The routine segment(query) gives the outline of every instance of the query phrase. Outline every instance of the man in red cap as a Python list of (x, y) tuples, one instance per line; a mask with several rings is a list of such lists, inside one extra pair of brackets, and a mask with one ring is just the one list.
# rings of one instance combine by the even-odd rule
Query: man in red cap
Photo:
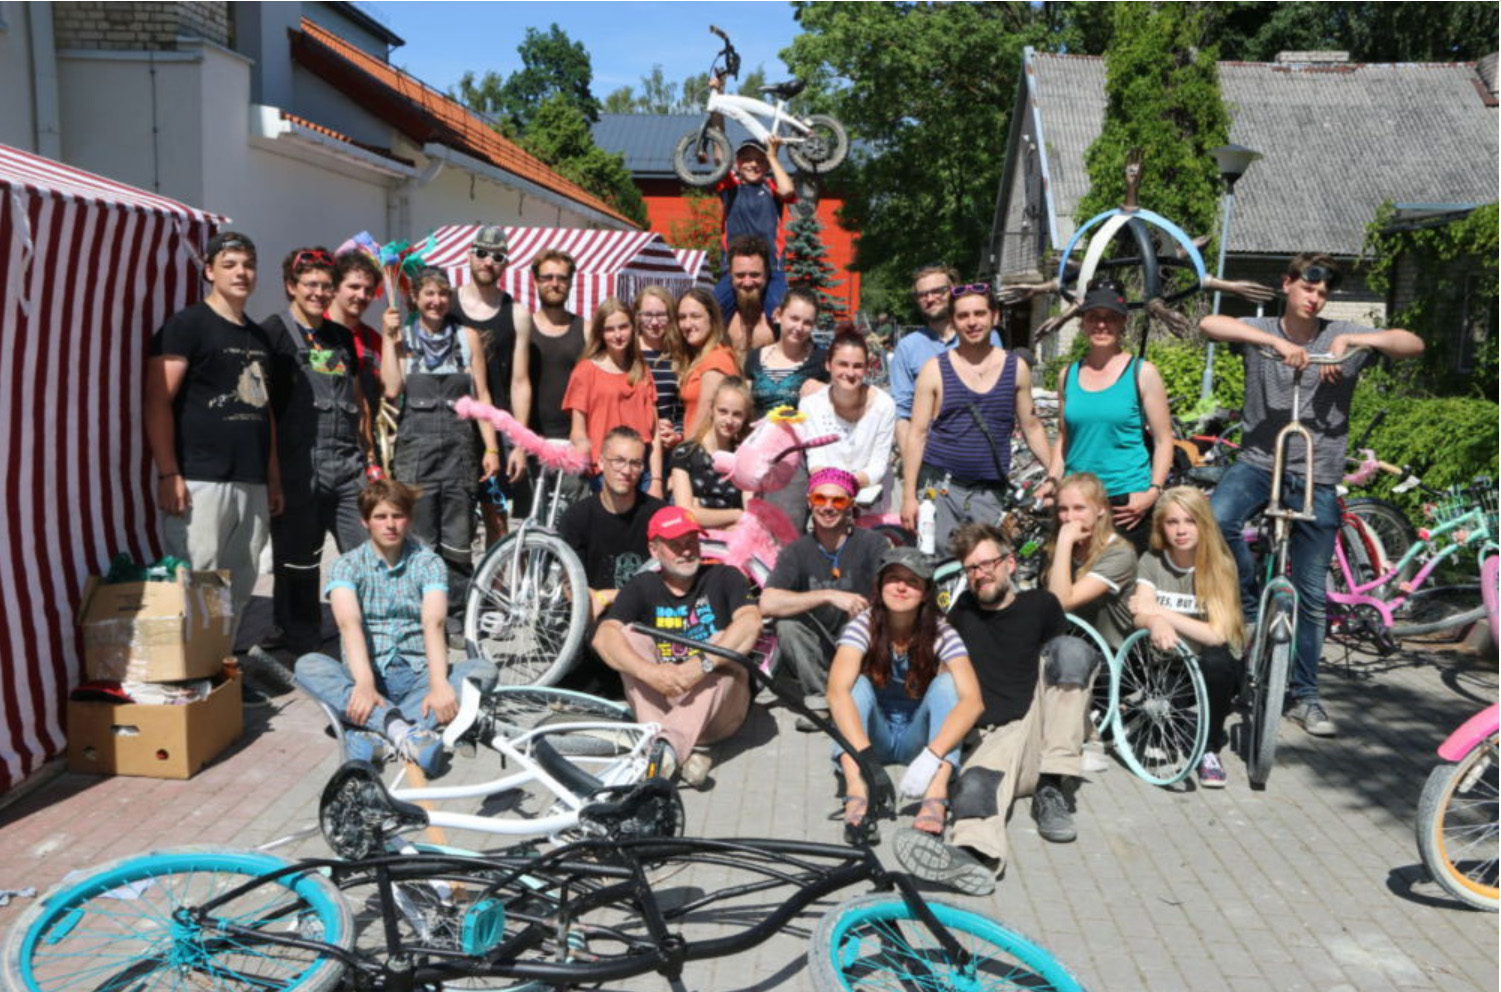
[(693, 749), (734, 735), (746, 718), (750, 697), (748, 674), (735, 662), (627, 630), (634, 623), (741, 652), (749, 652), (759, 633), (762, 618), (742, 574), (726, 565), (701, 565), (700, 526), (689, 510), (669, 505), (656, 511), (648, 527), (648, 546), (661, 571), (640, 573), (621, 589), (594, 636), (593, 647), (605, 662), (621, 674), (627, 698), (638, 720), (662, 723), (663, 754), (660, 766), (663, 776), (680, 775), (684, 784), (699, 788), (707, 778), (713, 759)]

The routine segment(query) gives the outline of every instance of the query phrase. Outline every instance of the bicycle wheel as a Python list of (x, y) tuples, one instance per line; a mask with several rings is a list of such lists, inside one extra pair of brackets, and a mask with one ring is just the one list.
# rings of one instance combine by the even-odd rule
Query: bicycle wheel
[(1154, 648), (1148, 631), (1138, 631), (1127, 638), (1117, 655), (1118, 668), (1115, 717), (1115, 747), (1128, 767), (1141, 778), (1154, 785), (1167, 786), (1180, 782), (1195, 769), (1204, 752), (1208, 736), (1208, 699), (1205, 684), (1194, 654), (1182, 647), (1170, 652)]
[(128, 857), (71, 876), (32, 906), (8, 933), (3, 959), (4, 988), (51, 992), (115, 990), (122, 992), (208, 988), (219, 990), (293, 990), (316, 992), (336, 986), (344, 971), (344, 963), (325, 952), (276, 942), (278, 936), (348, 949), (353, 946), (353, 918), (338, 889), (319, 874), (290, 874), (258, 886), (203, 914), (187, 912), (257, 878), (287, 867), (293, 863), (266, 853), (204, 848), (184, 848)]
[(1461, 634), (1463, 628), (1479, 620), (1487, 614), (1481, 587), (1478, 583), (1473, 585), (1447, 586), (1416, 589), (1393, 613), (1392, 635), (1398, 638), (1417, 637), (1447, 632)]
[(1493, 912), (1498, 910), (1498, 737), (1493, 735), (1458, 762), (1439, 765), (1429, 775), (1419, 801), (1416, 835), (1420, 855), (1429, 872), (1445, 891), (1469, 906)]
[[(1380, 575), (1392, 570), (1418, 539), (1417, 531), (1405, 515), (1399, 508), (1385, 500), (1371, 497), (1362, 497), (1345, 500), (1345, 512), (1360, 519), (1379, 548), (1380, 557), (1371, 563)], [(1393, 580), (1399, 583), (1411, 579), (1417, 569), (1417, 561), (1412, 561)]]
[(724, 178), (733, 163), (733, 156), (728, 139), (721, 131), (713, 128), (704, 129), (700, 142), (700, 131), (696, 129), (683, 136), (675, 147), (672, 160), (675, 173), (684, 184), (698, 188), (706, 188), (714, 185)]
[(1289, 594), (1281, 593), (1270, 597), (1257, 628), (1250, 665), (1252, 684), (1251, 709), (1245, 755), (1249, 783), (1256, 788), (1264, 788), (1275, 759), (1281, 718), (1292, 657), (1296, 616), (1295, 602)]
[(1110, 732), (1113, 726), (1112, 715), (1117, 711), (1119, 680), (1118, 658), (1110, 650), (1103, 638), (1092, 626), (1071, 614), (1065, 614), (1065, 634), (1085, 641), (1101, 660), (1101, 664), (1096, 668), (1092, 688), (1092, 697), (1088, 717), (1091, 725), (1102, 738)]
[(873, 893), (837, 905), (820, 919), (811, 937), (808, 961), (813, 989), (823, 992), (863, 989), (914, 988), (1008, 990), (1054, 990), (1058, 992), (1082, 992), (1082, 986), (1050, 952), (1021, 935), (980, 914), (934, 900), (926, 900), (935, 917), (972, 956), (968, 968), (950, 960), (939, 943), (916, 916), (899, 893)]
[[(538, 686), (499, 686), (485, 697), (483, 707), (491, 721), (491, 731), (511, 738), (535, 729), (570, 723), (629, 723), (632, 719), (630, 708), (624, 704), (569, 690)], [(558, 752), (567, 755), (610, 756), (626, 753), (635, 739), (635, 734), (617, 733), (602, 729), (548, 735), (547, 740)]]
[(801, 140), (789, 140), (786, 146), (789, 157), (800, 171), (825, 174), (839, 167), (846, 159), (849, 149), (848, 135), (842, 123), (828, 115), (814, 114), (804, 119), (810, 130)]
[(582, 565), (573, 551), (557, 535), (528, 530), (518, 552), (518, 541), (511, 537), (491, 548), (483, 559), (470, 586), (465, 615), (465, 638), (468, 645), (497, 666), (501, 685), (552, 685), (574, 665), (590, 616), (590, 596)]

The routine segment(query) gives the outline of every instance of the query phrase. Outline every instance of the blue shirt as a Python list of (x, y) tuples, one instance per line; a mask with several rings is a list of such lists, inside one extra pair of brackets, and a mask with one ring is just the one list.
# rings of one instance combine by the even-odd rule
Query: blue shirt
[[(890, 393), (895, 402), (897, 420), (911, 420), (916, 378), (928, 360), (956, 347), (960, 341), (960, 336), (956, 333), (945, 343), (930, 328), (925, 325), (901, 338), (890, 363)], [(1001, 346), (999, 334), (993, 330), (990, 343), (997, 348)]]
[(355, 593), (361, 611), (369, 656), (376, 669), (383, 672), (396, 657), (404, 658), (414, 672), (425, 672), (427, 667), (426, 649), (421, 624), (422, 599), (430, 592), (448, 592), (446, 567), (440, 556), (408, 538), (397, 564), (390, 567), (371, 540), (342, 556), (334, 564), (325, 594), (337, 589), (348, 589)]

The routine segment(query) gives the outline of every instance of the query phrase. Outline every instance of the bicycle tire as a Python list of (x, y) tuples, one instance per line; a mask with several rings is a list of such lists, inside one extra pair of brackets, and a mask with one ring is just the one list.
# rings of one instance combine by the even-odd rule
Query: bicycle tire
[(1419, 801), (1415, 832), (1421, 859), (1436, 882), (1449, 894), (1469, 906), (1492, 912), (1498, 911), (1498, 795), (1497, 776), (1498, 736), (1494, 734), (1473, 749), (1459, 762), (1440, 764), (1430, 772)]
[[(855, 989), (900, 987), (1053, 990), (1057, 992), (1082, 992), (1083, 986), (1049, 951), (1022, 935), (980, 914), (936, 900), (925, 900), (935, 917), (971, 954), (976, 974), (967, 974), (951, 961), (899, 893), (873, 893), (839, 904), (819, 919), (811, 937), (807, 963), (815, 992), (844, 992)], [(915, 975), (932, 981), (914, 981)]]
[(1457, 631), (1483, 618), (1487, 612), (1479, 583), (1472, 585), (1426, 587), (1415, 590), (1394, 612), (1391, 634), (1398, 638), (1419, 637), (1451, 631)]
[[(1392, 570), (1418, 539), (1417, 530), (1399, 508), (1385, 500), (1372, 497), (1346, 499), (1344, 512), (1360, 519), (1379, 546), (1381, 557), (1372, 563), (1380, 575)], [(1417, 570), (1417, 563), (1414, 559), (1395, 576), (1393, 581), (1398, 583), (1410, 580)]]
[[(189, 979), (212, 980), (215, 990), (265, 990), (269, 988), (314, 992), (335, 988), (346, 968), (341, 960), (325, 953), (228, 934), (175, 910), (200, 905), (246, 882), (291, 866), (292, 862), (267, 853), (203, 847), (174, 849), (122, 858), (70, 876), (30, 907), (7, 935), (3, 957), (4, 987), (28, 992), (117, 989), (133, 992), (198, 987)], [(290, 874), (251, 890), (215, 910), (215, 919), (232, 920), (236, 926), (286, 935), (294, 927), (297, 936), (347, 950), (354, 946), (354, 918), (339, 890), (321, 874)]]
[[(546, 686), (499, 686), (485, 697), (483, 705), (493, 731), (510, 738), (549, 725), (584, 722), (629, 722), (633, 719), (629, 706), (583, 693)], [(576, 733), (549, 734), (546, 739), (560, 754), (604, 757), (624, 753), (630, 746), (630, 739), (616, 738), (607, 731), (583, 731)]]
[(1138, 630), (1126, 639), (1117, 655), (1116, 704), (1114, 711), (1114, 747), (1125, 763), (1140, 779), (1163, 787), (1178, 784), (1196, 769), (1207, 744), (1209, 728), (1207, 689), (1195, 655), (1182, 646), (1172, 653), (1159, 650), (1152, 644), (1150, 631)]
[(703, 131), (705, 163), (699, 163), (700, 130), (694, 129), (682, 137), (675, 147), (672, 158), (674, 172), (685, 185), (697, 188), (708, 188), (723, 180), (733, 164), (733, 154), (727, 137), (719, 129), (709, 128)]
[[(1258, 626), (1251, 661), (1251, 671), (1255, 673), (1245, 757), (1248, 780), (1254, 788), (1264, 788), (1274, 764), (1296, 629), (1296, 608), (1291, 597), (1284, 594), (1271, 598)], [(1285, 637), (1267, 637), (1267, 631), (1279, 624), (1285, 625)]]
[(848, 134), (842, 123), (829, 115), (813, 114), (805, 118), (804, 122), (809, 128), (809, 135), (801, 142), (789, 142), (786, 146), (789, 157), (799, 170), (811, 173), (826, 174), (838, 168), (846, 160), (849, 150)]
[(1118, 657), (1109, 648), (1103, 637), (1091, 625), (1071, 614), (1065, 614), (1065, 634), (1083, 639), (1100, 656), (1102, 664), (1096, 669), (1092, 687), (1092, 698), (1088, 716), (1092, 727), (1102, 737), (1110, 733), (1114, 725), (1114, 715), (1117, 711), (1119, 682)]
[(507, 590), (519, 541), (510, 536), (487, 551), (471, 583), (466, 604), (464, 629), (466, 645), (496, 665), (501, 685), (554, 685), (575, 664), (590, 617), (591, 599), (582, 564), (571, 548), (554, 534), (529, 529), (524, 535), (517, 571), (515, 595)]

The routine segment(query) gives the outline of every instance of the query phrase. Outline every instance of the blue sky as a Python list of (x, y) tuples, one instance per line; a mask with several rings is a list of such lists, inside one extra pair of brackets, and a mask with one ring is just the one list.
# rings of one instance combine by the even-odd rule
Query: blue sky
[(798, 32), (791, 5), (785, 2), (436, 2), (366, 2), (358, 4), (407, 41), (390, 55), (393, 63), (438, 89), (448, 91), (467, 70), (508, 74), (521, 66), (516, 49), (530, 26), (545, 32), (553, 22), (590, 52), (594, 74), (593, 91), (600, 100), (623, 84), (639, 90), (639, 79), (660, 62), (669, 81), (678, 82), (690, 74), (706, 72), (720, 42), (707, 29), (713, 23), (728, 32), (742, 56), (742, 75), (763, 64), (770, 82), (786, 77), (787, 71), (778, 54)]

